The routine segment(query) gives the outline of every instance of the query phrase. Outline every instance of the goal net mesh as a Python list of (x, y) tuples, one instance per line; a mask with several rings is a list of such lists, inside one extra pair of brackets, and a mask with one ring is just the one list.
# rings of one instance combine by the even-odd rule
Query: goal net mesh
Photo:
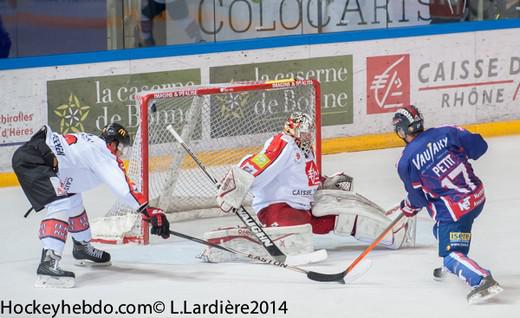
[[(316, 156), (320, 159), (318, 94), (320, 85), (315, 81), (289, 81), (217, 84), (167, 90), (143, 92), (136, 98), (141, 122), (137, 130), (130, 153), (127, 174), (134, 183), (137, 190), (147, 196), (151, 206), (159, 207), (169, 214), (171, 221), (220, 215), (215, 201), (216, 187), (175, 139), (166, 127), (171, 124), (191, 150), (205, 166), (208, 172), (218, 180), (234, 165), (238, 164), (246, 155), (260, 151), (266, 140), (281, 130), (291, 112), (300, 111), (308, 114), (316, 121)], [(147, 229), (137, 212), (128, 208), (122, 202), (117, 202), (104, 217), (96, 220), (92, 224), (95, 241), (117, 243), (133, 241), (147, 244)]]

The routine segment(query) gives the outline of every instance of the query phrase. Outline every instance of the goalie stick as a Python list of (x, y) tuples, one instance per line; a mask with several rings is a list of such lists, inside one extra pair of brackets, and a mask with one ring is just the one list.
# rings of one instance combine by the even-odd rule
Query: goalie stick
[[(243, 256), (252, 260), (261, 262), (265, 264), (288, 269), (305, 274), (310, 279), (314, 281), (325, 282), (336, 282), (345, 284), (344, 275), (320, 273), (306, 270), (296, 266), (286, 264), (282, 262), (272, 259), (268, 259), (264, 257), (251, 254), (230, 248), (231, 247), (225, 247), (185, 234), (170, 230), (170, 234), (182, 238), (198, 243), (223, 250), (230, 253)], [(364, 269), (358, 272), (357, 275), (353, 275), (349, 276), (349, 283), (361, 276), (369, 269), (371, 263), (366, 262)]]
[[(276, 260), (282, 263), (287, 263), (293, 265), (320, 261), (326, 258), (326, 251), (322, 250), (317, 251), (307, 254), (303, 254), (295, 256), (285, 255), (265, 232), (259, 224), (243, 206), (238, 209), (233, 209), (234, 212), (262, 244), (271, 256)], [(191, 150), (174, 129), (172, 125), (169, 125), (165, 128), (170, 132), (183, 148), (188, 153), (198, 166), (216, 187), (219, 187), (219, 183), (215, 177), (209, 173), (204, 165)]]

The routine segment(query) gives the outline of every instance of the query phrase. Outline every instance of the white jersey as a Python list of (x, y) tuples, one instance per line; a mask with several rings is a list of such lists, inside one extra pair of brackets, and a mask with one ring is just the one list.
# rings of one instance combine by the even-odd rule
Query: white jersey
[(257, 213), (262, 209), (274, 203), (286, 203), (292, 207), (297, 209), (310, 210), (313, 196), (320, 184), (320, 174), (315, 163), (313, 154), (311, 153), (306, 156), (297, 145), (292, 137), (282, 133), (280, 133), (266, 141), (261, 152), (246, 158), (240, 163), (240, 168), (256, 176), (249, 191), (254, 195), (252, 206)]
[(55, 133), (47, 126), (47, 130), (46, 143), (55, 155), (58, 161), (58, 176), (62, 183), (63, 189), (68, 193), (81, 193), (96, 187), (102, 184), (106, 184), (117, 197), (132, 209), (137, 209), (145, 203), (143, 197), (134, 191), (134, 185), (127, 177), (121, 160), (113, 154), (107, 146), (104, 140), (97, 136), (86, 133), (76, 133), (63, 135)]

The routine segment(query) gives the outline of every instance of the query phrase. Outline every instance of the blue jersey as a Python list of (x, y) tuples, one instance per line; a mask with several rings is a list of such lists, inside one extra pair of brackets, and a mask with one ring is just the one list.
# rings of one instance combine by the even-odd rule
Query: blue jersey
[(478, 134), (473, 134), (463, 128), (446, 126), (437, 128), (431, 128), (421, 133), (405, 147), (401, 158), (398, 164), (398, 172), (408, 194), (406, 203), (413, 209), (418, 211), (425, 206), (431, 217), (439, 222), (456, 221), (485, 202), (484, 188), (482, 182), (474, 173), (468, 159), (476, 160), (486, 152), (488, 143)]

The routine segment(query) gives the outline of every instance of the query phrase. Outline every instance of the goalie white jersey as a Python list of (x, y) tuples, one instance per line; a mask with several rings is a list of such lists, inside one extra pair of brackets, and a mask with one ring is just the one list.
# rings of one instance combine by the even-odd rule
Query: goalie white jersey
[(314, 194), (320, 184), (320, 174), (315, 163), (312, 151), (306, 154), (296, 145), (294, 138), (283, 133), (279, 133), (265, 142), (263, 149), (259, 153), (246, 157), (240, 164), (240, 168), (256, 176), (250, 189), (254, 196), (252, 205), (254, 210), (258, 213), (261, 209), (274, 203), (284, 202), (297, 209), (310, 210)]
[(86, 133), (75, 133), (62, 135), (55, 133), (47, 126), (46, 143), (55, 155), (58, 161), (58, 176), (61, 182), (62, 191), (69, 193), (81, 193), (96, 187), (102, 184), (106, 184), (116, 196), (124, 202), (129, 207), (136, 210), (145, 203), (143, 197), (138, 193), (136, 193), (133, 184), (126, 175), (122, 161), (109, 150), (104, 140), (97, 136)]

